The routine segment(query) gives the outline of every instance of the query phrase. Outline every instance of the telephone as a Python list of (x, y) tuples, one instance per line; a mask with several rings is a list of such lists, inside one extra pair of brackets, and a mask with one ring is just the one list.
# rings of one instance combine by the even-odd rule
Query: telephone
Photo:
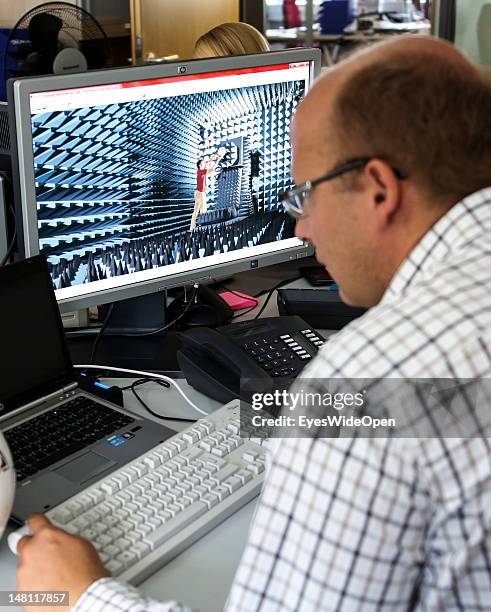
[(284, 377), (295, 378), (316, 353), (325, 340), (301, 318), (297, 316), (282, 316), (242, 322), (220, 327), (216, 329), (201, 327), (187, 331), (179, 335), (180, 348), (177, 353), (177, 361), (188, 383), (199, 391), (220, 402), (225, 403), (240, 396), (240, 378), (265, 379)]

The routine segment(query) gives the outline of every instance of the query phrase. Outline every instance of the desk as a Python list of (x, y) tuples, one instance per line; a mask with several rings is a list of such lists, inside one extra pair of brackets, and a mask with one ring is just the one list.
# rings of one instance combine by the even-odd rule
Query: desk
[[(340, 51), (343, 46), (351, 45), (370, 44), (389, 40), (398, 35), (411, 33), (416, 34), (430, 34), (430, 25), (426, 23), (416, 30), (405, 30), (375, 33), (341, 34), (325, 34), (315, 31), (312, 34), (313, 43), (319, 44), (322, 49), (323, 55), (323, 63), (327, 66), (333, 66), (339, 59)], [(272, 43), (305, 43), (307, 37), (306, 32), (295, 28), (287, 29), (266, 30), (266, 36), (267, 40)]]
[[(232, 581), (246, 543), (249, 524), (253, 515), (256, 500), (253, 500), (162, 568), (140, 585), (142, 592), (151, 597), (162, 600), (175, 599), (204, 612), (216, 612), (223, 608)], [(184, 401), (174, 388), (166, 389), (150, 383), (139, 388), (139, 394), (155, 410), (167, 414), (177, 416), (176, 408), (181, 416), (191, 418), (198, 416)], [(0, 590), (15, 590), (15, 573), (18, 559), (9, 551), (5, 536), (0, 543)], [(219, 407), (219, 403), (202, 395), (189, 386), (183, 379), (177, 382), (191, 400), (210, 413)], [(154, 417), (145, 412), (130, 392), (125, 391), (125, 404), (128, 409), (149, 419), (157, 421)], [(177, 431), (185, 428), (187, 424), (171, 421), (165, 424)], [(131, 379), (109, 379), (112, 384), (128, 385)], [(21, 611), (21, 607), (8, 607), (0, 606), (0, 610)], [(9, 524), (7, 534), (16, 527)]]
[[(234, 575), (246, 543), (248, 531), (257, 500), (253, 500), (142, 583), (139, 587), (145, 595), (161, 600), (175, 599), (193, 608), (206, 612), (216, 612), (223, 609)], [(154, 410), (168, 416), (199, 417), (181, 397), (174, 387), (165, 389), (155, 384), (150, 383), (139, 388), (138, 393)], [(226, 285), (234, 290), (245, 290), (250, 287), (251, 292), (255, 292), (254, 282), (260, 287), (264, 287), (266, 278), (271, 286), (283, 279), (294, 276), (296, 271), (287, 265), (242, 274)], [(5, 536), (0, 543), (0, 590), (14, 590), (17, 558), (9, 551)], [(177, 380), (183, 390), (192, 401), (208, 412), (217, 409), (221, 404), (197, 392), (183, 380)], [(125, 406), (130, 410), (151, 420), (157, 420), (145, 411), (130, 392), (125, 391)], [(276, 295), (273, 295), (262, 316), (277, 316)], [(107, 382), (124, 386), (132, 382), (129, 378), (122, 379), (110, 378)], [(184, 429), (188, 424), (170, 421), (166, 425), (178, 431)], [(297, 288), (311, 287), (302, 278), (288, 285)], [(0, 606), (0, 610), (20, 612), (20, 608)], [(240, 319), (253, 318), (258, 308)], [(16, 528), (9, 525), (7, 533)], [(303, 265), (310, 262), (304, 260)]]
[[(237, 567), (247, 540), (248, 528), (253, 515), (256, 499), (242, 508), (141, 584), (140, 588), (144, 594), (160, 600), (175, 599), (204, 612), (216, 612), (223, 608)], [(165, 389), (155, 384), (150, 383), (139, 388), (139, 394), (154, 410), (170, 416), (199, 417), (177, 392), (175, 388)], [(0, 543), (0, 590), (14, 590), (17, 558), (9, 551), (5, 536)], [(219, 403), (197, 392), (183, 380), (177, 380), (181, 387), (191, 400), (206, 411), (211, 412), (219, 407)], [(234, 289), (243, 289), (254, 279), (260, 287), (264, 286), (264, 279), (258, 271), (237, 279), (227, 285)], [(286, 268), (280, 270), (266, 269), (264, 273), (271, 286), (283, 278), (295, 276), (295, 272)], [(130, 410), (149, 419), (157, 420), (145, 411), (130, 392), (125, 391), (125, 406)], [(277, 316), (276, 296), (272, 296), (263, 316)], [(178, 432), (188, 424), (171, 421), (166, 424)], [(132, 379), (108, 379), (111, 384), (128, 385)], [(21, 608), (0, 606), (0, 610), (16, 611)], [(292, 286), (306, 286), (305, 281), (296, 280)], [(257, 308), (243, 319), (252, 318), (258, 310)], [(9, 525), (7, 533), (16, 528)]]

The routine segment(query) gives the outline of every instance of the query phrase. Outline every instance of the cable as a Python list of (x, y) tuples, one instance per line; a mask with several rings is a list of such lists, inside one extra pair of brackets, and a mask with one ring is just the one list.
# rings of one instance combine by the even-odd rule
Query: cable
[(140, 395), (136, 391), (136, 387), (146, 383), (152, 382), (157, 384), (168, 388), (170, 385), (165, 381), (158, 380), (154, 379), (142, 379), (135, 381), (127, 387), (123, 388), (123, 390), (130, 389), (133, 394), (140, 404), (153, 416), (162, 420), (168, 420), (189, 423), (195, 423), (198, 419), (190, 419), (179, 417), (174, 417), (164, 416), (157, 413), (152, 410), (146, 402), (144, 402)]
[[(130, 390), (133, 387), (152, 382), (158, 383), (167, 388), (170, 388), (170, 384), (166, 381), (157, 381), (157, 379), (153, 379), (146, 378), (142, 379), (139, 379), (128, 385), (124, 387), (120, 387), (118, 388), (122, 391)], [(99, 378), (99, 375), (94, 375), (94, 377)]]
[(12, 238), (5, 255), (2, 259), (0, 263), (0, 267), (4, 266), (9, 260), (11, 257), (13, 253), (16, 241), (17, 236), (17, 232), (15, 228), (14, 231)]
[(289, 279), (285, 279), (276, 284), (272, 289), (266, 289), (262, 290), (253, 296), (253, 297), (257, 298), (265, 294), (273, 291), (279, 288), (284, 285), (291, 283), (302, 278), (302, 275), (298, 275), (294, 277)]
[[(186, 313), (192, 305), (198, 289), (198, 285), (195, 283), (193, 293), (190, 298), (188, 303), (182, 312), (174, 319), (163, 327), (149, 332), (135, 333), (118, 333), (117, 337), (146, 337), (159, 334), (165, 331), (176, 324)], [(103, 334), (109, 322), (115, 303), (111, 303), (108, 313), (103, 323), (98, 332), (93, 344), (89, 359), (90, 364), (94, 364), (97, 349)]]
[(262, 313), (265, 309), (269, 301), (273, 294), (273, 292), (283, 286), (301, 278), (300, 274), (299, 276), (296, 277), (292, 279), (284, 280), (280, 282), (271, 289), (270, 289), (267, 297), (258, 313), (255, 315), (254, 319), (258, 319), (261, 315)]
[(254, 310), (259, 304), (259, 302), (257, 302), (257, 304), (251, 307), (250, 307), (246, 310), (244, 310), (238, 314), (233, 317), (232, 320), (233, 321), (246, 315)]
[(162, 327), (149, 332), (123, 333), (117, 335), (123, 337), (146, 337), (159, 334), (165, 331), (176, 324), (187, 312), (191, 307), (197, 294), (199, 286), (196, 282), (193, 286), (194, 290), (187, 304), (181, 313), (175, 318), (170, 322)]
[[(10, 198), (9, 199), (9, 209), (12, 215), (14, 224), (13, 226), (14, 228), (13, 234), (5, 255), (0, 262), (0, 267), (2, 267), (8, 262), (12, 255), (15, 247), (17, 237), (16, 218), (15, 211), (14, 207)], [(0, 171), (0, 177), (2, 177), (6, 183), (8, 183), (13, 193), (13, 184), (11, 178), (5, 173)]]
[(114, 308), (114, 303), (112, 303), (109, 308), (108, 312), (104, 321), (97, 334), (93, 343), (91, 352), (90, 354), (89, 361), (92, 365), (94, 363), (98, 346), (102, 337), (102, 335), (107, 326), (109, 322), (110, 317)]
[(172, 379), (164, 375), (142, 371), (116, 367), (110, 366), (89, 364), (85, 365), (78, 364), (73, 366), (74, 368), (81, 369), (95, 369), (112, 372), (117, 372), (130, 374), (151, 379), (157, 379), (166, 381), (175, 386), (177, 390), (186, 402), (195, 410), (202, 415), (207, 416), (208, 414), (191, 401), (182, 390), (178, 384)]

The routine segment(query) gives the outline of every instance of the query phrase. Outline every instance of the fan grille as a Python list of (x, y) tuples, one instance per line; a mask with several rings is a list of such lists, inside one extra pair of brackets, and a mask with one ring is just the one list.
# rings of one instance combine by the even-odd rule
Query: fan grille
[[(29, 25), (33, 17), (42, 14), (50, 14), (61, 20), (62, 26), (58, 36), (58, 41), (61, 48), (69, 47), (78, 48), (87, 58), (89, 68), (104, 68), (112, 65), (112, 57), (111, 48), (105, 32), (95, 18), (89, 13), (80, 7), (64, 2), (47, 2), (36, 7), (26, 13), (18, 22), (11, 31), (7, 42), (4, 60), (4, 74), (6, 78), (26, 76), (25, 60), (33, 50), (30, 40), (27, 38)], [(30, 73), (30, 75), (39, 73)]]
[(7, 103), (0, 103), (0, 154), (10, 154), (10, 135), (8, 117), (8, 108)]

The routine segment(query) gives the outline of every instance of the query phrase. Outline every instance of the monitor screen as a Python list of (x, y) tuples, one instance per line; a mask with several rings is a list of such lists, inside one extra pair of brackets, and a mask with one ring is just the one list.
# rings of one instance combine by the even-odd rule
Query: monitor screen
[(136, 287), (154, 291), (156, 281), (163, 287), (205, 274), (219, 276), (221, 270), (242, 261), (256, 266), (266, 256), (276, 255), (276, 261), (286, 258), (287, 252), (305, 246), (294, 237), (294, 222), (284, 212), (278, 195), (292, 187), (290, 125), (295, 109), (312, 82), (314, 61), (313, 51), (300, 50), (298, 60), (290, 54), (267, 54), (249, 66), (246, 58), (226, 58), (189, 63), (182, 74), (156, 75), (154, 67), (138, 79), (134, 68), (123, 70), (117, 82), (88, 83), (86, 75), (71, 75), (72, 87), (46, 87), (28, 93), (29, 146), (23, 141), (24, 158), (31, 155), (35, 202), (23, 202), (24, 233), (29, 255), (41, 251), (47, 258), (58, 301), (69, 304), (85, 299), (94, 304), (130, 296), (124, 290)]

